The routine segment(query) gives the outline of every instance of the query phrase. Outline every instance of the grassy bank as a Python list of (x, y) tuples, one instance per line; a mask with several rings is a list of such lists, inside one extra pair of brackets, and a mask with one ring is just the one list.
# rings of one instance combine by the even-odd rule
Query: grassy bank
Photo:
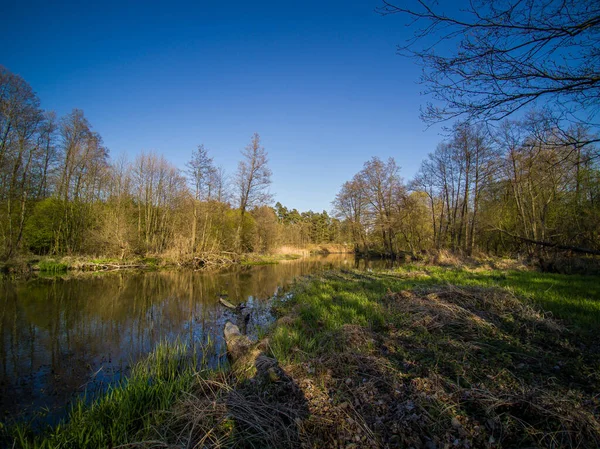
[(599, 277), (548, 275), (530, 271), (484, 271), (430, 267), (407, 267), (395, 272), (378, 273), (338, 272), (299, 283), (292, 299), (279, 305), (281, 316), (268, 341), (271, 352), (303, 389), (312, 414), (302, 425), (305, 440), (322, 447), (600, 447), (598, 388), (600, 384), (600, 357), (595, 331), (600, 321)]
[(34, 256), (30, 257), (21, 257), (0, 263), (0, 273), (20, 275), (33, 273), (52, 274), (60, 274), (69, 271), (105, 271), (119, 269), (144, 269), (149, 270), (176, 266), (176, 262), (172, 260), (158, 257), (139, 257), (126, 259), (73, 256), (52, 257), (48, 256)]
[(304, 257), (300, 254), (260, 254), (252, 253), (244, 254), (222, 253), (207, 253), (193, 257), (189, 256), (179, 259), (163, 256), (136, 257), (125, 259), (98, 257), (73, 256), (53, 257), (46, 256), (38, 257), (22, 257), (0, 263), (0, 272), (19, 275), (32, 273), (53, 274), (59, 274), (71, 271), (104, 271), (130, 269), (145, 270), (153, 270), (166, 268), (200, 269), (206, 270), (223, 268), (234, 265), (257, 265), (276, 264), (284, 260), (293, 260)]
[(277, 264), (282, 261), (291, 260), (296, 260), (302, 258), (303, 256), (299, 254), (247, 254), (242, 257), (241, 264), (242, 265), (250, 266), (255, 265), (268, 265)]
[[(600, 348), (596, 334), (600, 321), (600, 277), (546, 274), (525, 270), (414, 266), (382, 272), (336, 271), (299, 280), (287, 294), (275, 300), (276, 323), (253, 349), (253, 363), (223, 374), (199, 375), (175, 355), (142, 363), (128, 383), (116, 389), (90, 407), (77, 405), (69, 422), (51, 431), (46, 438), (34, 438), (21, 431), (14, 434), (17, 447), (103, 447), (123, 445), (127, 447), (320, 448), (403, 448), (600, 447)], [(170, 366), (159, 375), (156, 366)]]
[(103, 396), (89, 403), (83, 398), (75, 402), (68, 415), (68, 419), (55, 427), (35, 432), (29, 424), (0, 423), (0, 447), (28, 448), (29, 449), (113, 447), (141, 441), (151, 441), (164, 430), (170, 419), (169, 411), (183, 397), (191, 392), (199, 380), (205, 378), (218, 377), (218, 371), (205, 371), (201, 351), (192, 351), (184, 344), (179, 342), (161, 344), (145, 359), (134, 366), (128, 379), (112, 387)]

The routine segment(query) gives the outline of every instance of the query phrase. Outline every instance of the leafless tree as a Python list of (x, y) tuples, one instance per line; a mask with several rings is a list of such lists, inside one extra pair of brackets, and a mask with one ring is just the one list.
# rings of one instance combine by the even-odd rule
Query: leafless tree
[[(211, 193), (211, 178), (215, 169), (212, 158), (208, 156), (208, 151), (201, 143), (192, 154), (191, 160), (186, 164), (188, 177), (193, 188), (194, 195), (193, 204), (193, 212), (191, 236), (191, 242), (192, 254), (197, 250), (197, 231), (200, 202), (210, 199)], [(205, 227), (207, 226), (208, 218), (208, 210), (205, 210)], [(201, 246), (204, 246), (204, 239)]]
[(427, 122), (437, 122), (460, 117), (467, 120), (498, 121), (524, 108), (533, 107), (550, 109), (559, 120), (566, 120), (598, 126), (600, 107), (600, 3), (596, 0), (471, 0), (465, 9), (446, 13), (438, 2), (422, 0), (399, 4), (391, 1), (383, 0), (383, 6), (378, 9), (382, 15), (397, 14), (406, 17), (408, 26), (415, 30), (412, 38), (398, 49), (399, 53), (414, 58), (423, 68), (422, 82), (434, 101), (421, 112)]
[(213, 163), (213, 158), (209, 157), (207, 150), (202, 143), (192, 154), (192, 158), (186, 165), (186, 172), (193, 188), (194, 194), (196, 200), (205, 200), (207, 197), (210, 184), (210, 177), (213, 170), (215, 169)]
[(373, 220), (380, 230), (384, 251), (393, 257), (396, 253), (395, 248), (395, 230), (393, 224), (394, 219), (393, 214), (393, 208), (403, 191), (402, 182), (399, 176), (399, 168), (393, 158), (390, 158), (385, 162), (374, 156), (372, 159), (366, 162), (358, 175), (361, 181), (360, 186), (363, 190), (363, 194), (370, 207), (369, 208), (370, 212), (373, 216)]
[(251, 142), (242, 152), (243, 159), (239, 162), (235, 180), (235, 185), (238, 197), (240, 214), (240, 223), (238, 229), (238, 240), (242, 246), (242, 230), (244, 223), (244, 218), (246, 213), (250, 208), (262, 205), (272, 200), (272, 196), (268, 190), (271, 180), (272, 173), (268, 165), (267, 153), (260, 143), (260, 137), (256, 132), (252, 138)]
[(173, 237), (176, 212), (181, 209), (185, 197), (189, 194), (186, 188), (185, 178), (181, 175), (178, 169), (168, 162), (165, 158), (154, 153), (142, 153), (135, 160), (132, 167), (133, 181), (133, 188), (138, 210), (137, 216), (139, 243), (144, 251), (157, 253), (165, 250)]
[(271, 177), (272, 173), (268, 165), (267, 151), (260, 145), (260, 137), (256, 132), (252, 138), (251, 142), (242, 152), (243, 159), (239, 163), (236, 178), (236, 185), (238, 192), (239, 206), (242, 217), (249, 208), (267, 203), (272, 199), (272, 195), (268, 192), (268, 188), (271, 183)]
[(208, 187), (208, 201), (216, 201), (220, 203), (229, 203), (231, 194), (228, 183), (228, 176), (223, 166), (213, 167), (209, 174)]
[(344, 183), (333, 201), (335, 216), (349, 224), (351, 237), (357, 250), (360, 242), (364, 250), (368, 250), (368, 245), (365, 233), (366, 224), (365, 219), (366, 201), (363, 194), (363, 190), (360, 185), (360, 179), (356, 175), (352, 180)]

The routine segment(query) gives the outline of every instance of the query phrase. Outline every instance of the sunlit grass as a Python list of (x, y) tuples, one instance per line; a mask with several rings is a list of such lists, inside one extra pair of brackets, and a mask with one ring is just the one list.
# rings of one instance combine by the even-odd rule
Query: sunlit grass
[[(408, 440), (415, 435), (456, 441), (456, 428), (469, 428), (470, 447), (486, 447), (490, 440), (505, 441), (500, 447), (596, 447), (600, 438), (592, 400), (597, 382), (598, 358), (594, 348), (594, 331), (600, 322), (600, 277), (547, 274), (531, 271), (509, 271), (412, 265), (389, 271), (362, 272), (354, 270), (328, 273), (299, 281), (277, 305), (276, 310), (280, 317), (269, 336), (270, 354), (330, 399), (324, 418), (333, 421), (336, 407), (345, 411), (348, 403), (353, 403), (364, 421), (375, 420), (382, 416), (380, 409), (397, 410), (398, 404), (410, 404), (410, 416), (418, 416), (419, 420), (406, 419), (398, 432)], [(395, 416), (376, 431), (378, 439), (396, 441), (388, 430), (400, 420)], [(495, 427), (487, 428), (477, 423), (493, 420)], [(370, 388), (371, 393), (362, 397), (360, 393)], [(345, 425), (341, 419), (335, 426)]]
[(524, 300), (532, 302), (546, 311), (553, 313), (555, 317), (566, 320), (570, 323), (590, 330), (600, 325), (600, 276), (586, 275), (575, 275), (544, 273), (533, 271), (502, 271), (496, 270), (475, 272), (462, 269), (446, 269), (438, 267), (427, 268), (430, 277), (422, 280), (423, 283), (433, 284), (442, 282), (463, 285), (491, 287), (495, 286), (509, 290)]
[(282, 314), (288, 314), (287, 319), (279, 323), (271, 336), (271, 348), (276, 357), (287, 362), (335, 350), (331, 334), (346, 324), (367, 327), (377, 331), (390, 319), (381, 305), (381, 297), (390, 291), (418, 289), (447, 284), (460, 286), (497, 287), (509, 291), (525, 302), (529, 303), (575, 327), (588, 332), (600, 326), (600, 277), (594, 276), (549, 274), (532, 271), (475, 271), (466, 269), (407, 265), (393, 271), (369, 273), (331, 273), (317, 280), (305, 281), (295, 286), (291, 300), (279, 305)]

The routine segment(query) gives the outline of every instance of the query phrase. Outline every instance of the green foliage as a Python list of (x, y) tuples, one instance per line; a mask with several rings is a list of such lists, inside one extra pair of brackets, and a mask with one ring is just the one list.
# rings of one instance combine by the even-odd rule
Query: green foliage
[(56, 231), (64, 212), (64, 203), (56, 198), (51, 197), (42, 200), (35, 204), (31, 215), (25, 227), (24, 233), (26, 246), (35, 254), (47, 254), (53, 251), (56, 241)]
[(241, 225), (240, 234), (240, 249), (244, 252), (254, 252), (255, 241), (254, 236), (256, 228), (256, 221), (252, 215), (248, 213), (244, 214), (243, 219), (240, 225), (239, 211), (232, 211), (233, 215), (237, 215), (237, 222), (240, 227)]

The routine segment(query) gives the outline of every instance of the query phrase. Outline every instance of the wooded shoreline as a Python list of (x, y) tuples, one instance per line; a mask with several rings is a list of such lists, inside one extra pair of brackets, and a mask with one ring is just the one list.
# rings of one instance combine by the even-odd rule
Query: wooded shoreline
[(143, 257), (127, 259), (105, 258), (96, 258), (81, 256), (72, 257), (68, 256), (60, 257), (45, 256), (41, 257), (36, 256), (15, 258), (0, 263), (0, 273), (19, 275), (35, 273), (54, 273), (107, 271), (130, 270), (180, 269), (201, 270), (212, 270), (225, 268), (238, 265), (259, 265), (276, 264), (282, 261), (299, 259), (310, 256), (334, 254), (354, 254), (351, 246), (335, 245), (317, 245), (304, 248), (284, 247), (277, 252), (266, 254), (249, 253), (243, 254), (232, 252), (207, 253), (176, 259), (164, 256)]

